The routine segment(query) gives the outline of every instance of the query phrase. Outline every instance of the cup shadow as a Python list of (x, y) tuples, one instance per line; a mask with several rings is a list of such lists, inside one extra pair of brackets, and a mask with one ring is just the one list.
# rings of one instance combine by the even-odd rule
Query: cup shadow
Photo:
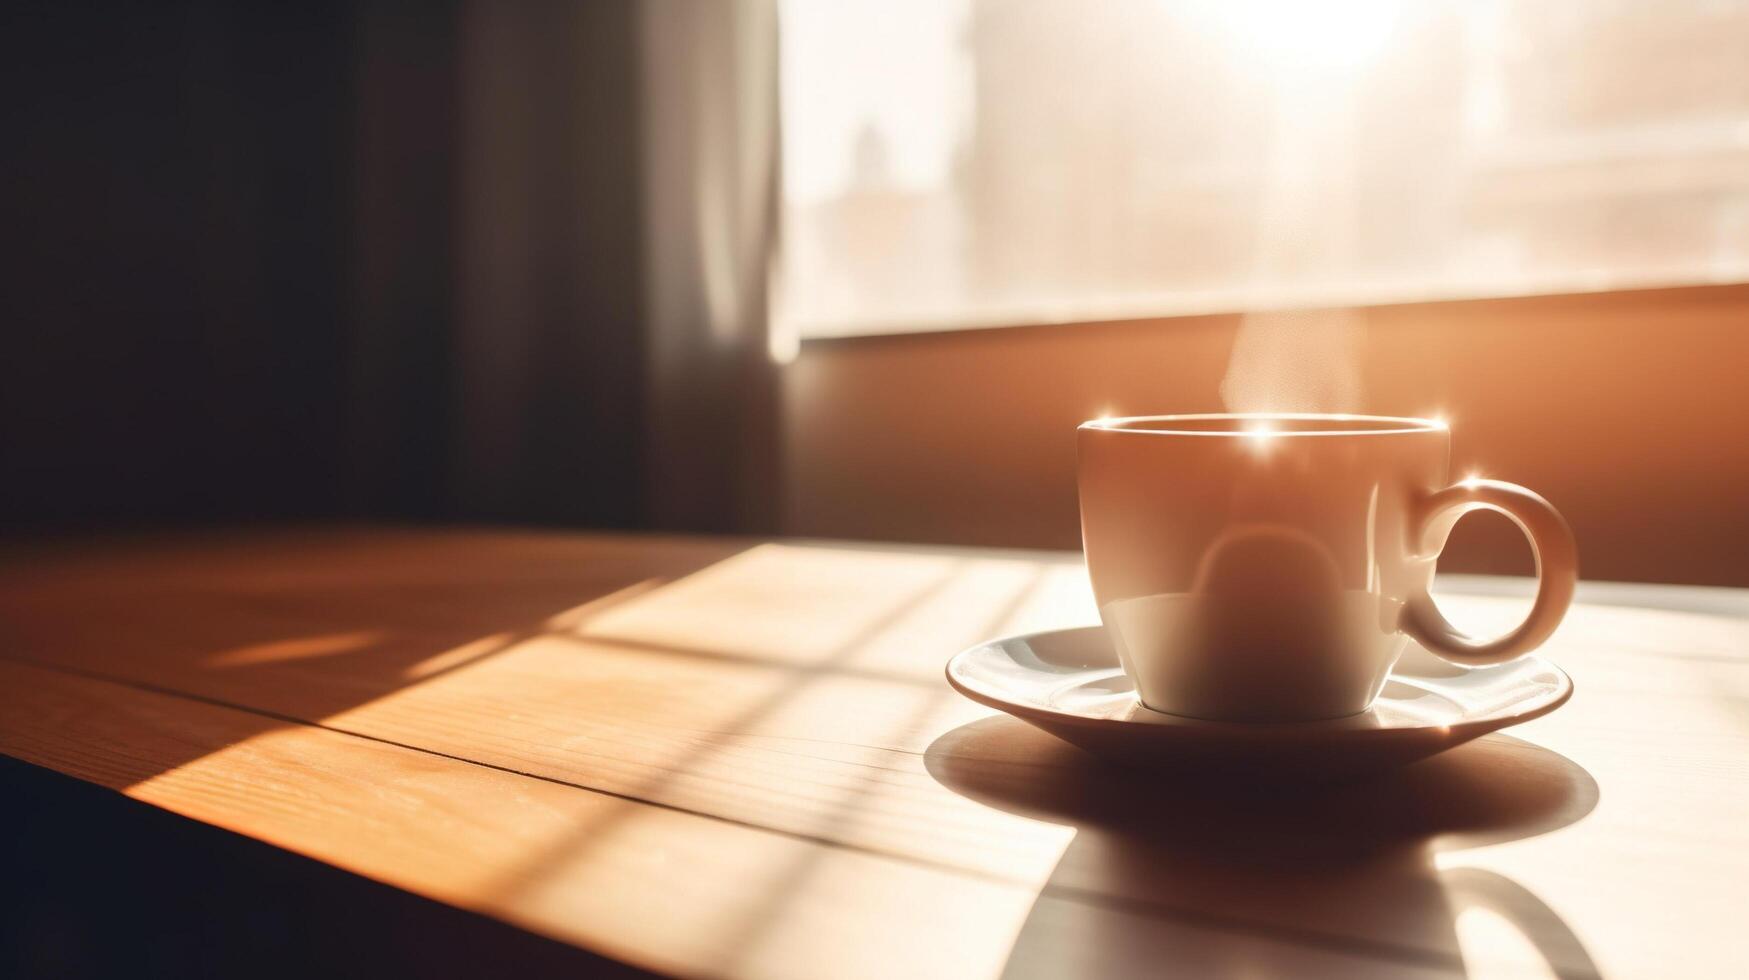
[(1572, 824), (1593, 811), (1600, 796), (1597, 783), (1583, 768), (1555, 752), (1497, 733), (1382, 776), (1339, 783), (1285, 785), (1211, 774), (1149, 773), (1109, 766), (1071, 745), (1012, 718), (1000, 715), (961, 726), (938, 737), (925, 754), (926, 769), (953, 792), (1004, 811), (1077, 829), (1040, 892), (1009, 954), (1004, 976), (1169, 976), (1468, 975), (1456, 923), (1465, 910), (1480, 907), (1510, 923), (1557, 977), (1596, 977), (1598, 969), (1572, 930), (1529, 890), (1493, 872), (1436, 866), (1437, 853), (1528, 838)]

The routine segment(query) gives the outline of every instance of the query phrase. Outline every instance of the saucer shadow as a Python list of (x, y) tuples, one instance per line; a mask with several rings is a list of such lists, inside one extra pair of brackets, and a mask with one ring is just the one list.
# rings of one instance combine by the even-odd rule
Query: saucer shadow
[(1557, 977), (1596, 977), (1597, 968), (1572, 930), (1532, 893), (1501, 875), (1473, 868), (1438, 869), (1434, 857), (1440, 852), (1523, 839), (1571, 825), (1594, 810), (1600, 792), (1589, 772), (1557, 753), (1497, 733), (1372, 779), (1330, 784), (1275, 784), (1208, 773), (1153, 773), (1115, 767), (1016, 719), (996, 715), (940, 735), (925, 753), (926, 768), (940, 784), (966, 797), (1011, 813), (1077, 829), (1040, 892), (1010, 952), (1004, 976), (1248, 976), (1466, 975), (1456, 919), (1468, 909), (1481, 908), (1511, 924)]

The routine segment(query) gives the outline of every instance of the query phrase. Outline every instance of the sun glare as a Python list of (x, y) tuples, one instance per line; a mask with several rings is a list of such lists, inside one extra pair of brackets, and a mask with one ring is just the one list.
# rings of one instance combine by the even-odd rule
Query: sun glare
[(1284, 67), (1349, 67), (1367, 62), (1383, 48), (1394, 28), (1400, 5), (1396, 0), (1326, 0), (1320, 3), (1309, 3), (1296, 0), (1241, 0), (1214, 6), (1223, 27), (1241, 48), (1249, 49), (1272, 64)]
[(1277, 428), (1269, 419), (1252, 419), (1244, 422), (1241, 429), (1246, 447), (1254, 452), (1267, 453), (1272, 448)]

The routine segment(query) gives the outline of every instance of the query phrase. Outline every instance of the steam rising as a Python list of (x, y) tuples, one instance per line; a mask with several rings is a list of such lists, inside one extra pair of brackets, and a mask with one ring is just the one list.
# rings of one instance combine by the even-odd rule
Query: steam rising
[[(1359, 62), (1349, 64), (1277, 59), (1272, 141), (1265, 159), (1253, 280), (1256, 295), (1287, 282), (1327, 287), (1350, 280), (1354, 272), (1361, 218), (1358, 208)], [(1242, 321), (1220, 391), (1227, 410), (1233, 412), (1359, 412), (1363, 407), (1360, 361), (1365, 313), (1349, 310), (1250, 313)]]
[(1352, 310), (1264, 313), (1246, 316), (1240, 327), (1219, 394), (1229, 412), (1361, 412), (1363, 395), (1359, 368), (1360, 348), (1363, 341), (1364, 317)]

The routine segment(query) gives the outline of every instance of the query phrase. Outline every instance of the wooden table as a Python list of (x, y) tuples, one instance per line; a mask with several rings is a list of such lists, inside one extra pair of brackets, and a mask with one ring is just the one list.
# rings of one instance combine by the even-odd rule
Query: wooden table
[[(1239, 791), (1101, 770), (1067, 745), (953, 695), (941, 676), (947, 655), (987, 636), (1094, 620), (1076, 555), (664, 537), (333, 529), (9, 547), (0, 558), (0, 752), (411, 892), (646, 969), (689, 975), (764, 977), (1379, 976), (1743, 977), (1749, 909), (1749, 598), (1730, 590), (1590, 586), (1547, 652), (1574, 675), (1578, 694), (1561, 712), (1373, 782), (1314, 791)], [(1507, 580), (1467, 580), (1447, 608), (1471, 624), (1509, 620), (1522, 603)]]

